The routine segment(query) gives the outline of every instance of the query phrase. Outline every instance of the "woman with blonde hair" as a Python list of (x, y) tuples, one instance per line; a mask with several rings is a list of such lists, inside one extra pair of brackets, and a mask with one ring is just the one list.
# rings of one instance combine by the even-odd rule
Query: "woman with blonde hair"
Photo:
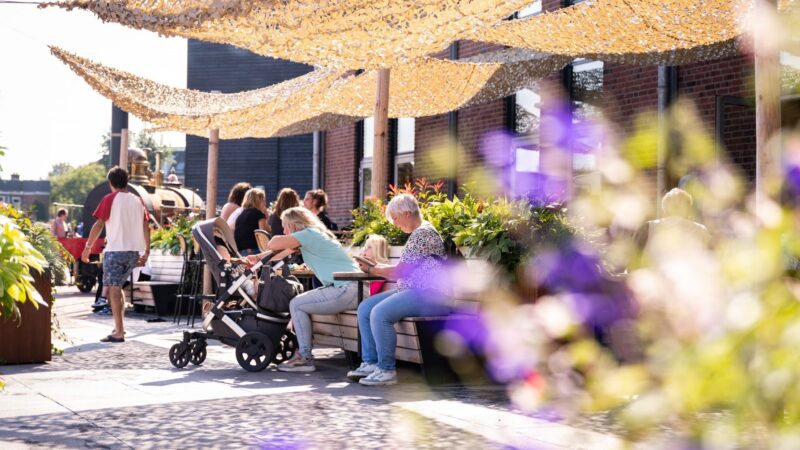
[(255, 236), (255, 230), (260, 229), (268, 231), (266, 203), (266, 194), (262, 189), (256, 188), (252, 188), (246, 192), (242, 205), (243, 210), (236, 220), (236, 225), (234, 231), (234, 239), (241, 255), (246, 256), (258, 253), (259, 251), (257, 242)]
[(300, 199), (298, 193), (294, 190), (290, 188), (284, 188), (279, 193), (277, 197), (275, 208), (268, 221), (272, 237), (285, 234), (281, 219), (281, 214), (287, 209), (300, 206)]
[[(287, 249), (299, 249), (306, 265), (312, 270), (322, 283), (322, 287), (305, 292), (292, 299), (289, 306), (293, 324), (298, 340), (298, 352), (290, 359), (278, 366), (278, 370), (289, 372), (310, 372), (316, 370), (312, 353), (312, 327), (310, 314), (335, 314), (357, 307), (357, 286), (355, 282), (337, 281), (333, 279), (333, 272), (358, 272), (358, 267), (335, 237), (313, 213), (304, 207), (294, 207), (284, 211), (281, 216), (282, 224), (287, 235), (273, 237), (268, 244), (269, 251), (279, 251)], [(249, 261), (254, 264), (267, 253), (248, 257)]]

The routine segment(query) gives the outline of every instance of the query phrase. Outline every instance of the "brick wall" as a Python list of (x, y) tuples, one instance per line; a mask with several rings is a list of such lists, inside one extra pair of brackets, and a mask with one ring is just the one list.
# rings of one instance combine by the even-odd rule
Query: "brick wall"
[(340, 228), (352, 222), (351, 211), (357, 203), (358, 190), (356, 180), (356, 158), (358, 152), (356, 146), (356, 125), (352, 125), (327, 131), (325, 136), (324, 189), (328, 193), (329, 203), (329, 215), (333, 221), (337, 223)]
[[(716, 110), (716, 96), (728, 96), (751, 99), (755, 96), (752, 80), (753, 62), (752, 56), (738, 55), (733, 57), (679, 67), (679, 95), (690, 97), (697, 106), (699, 114), (705, 125), (707, 132), (713, 136), (715, 132)], [(724, 130), (722, 143), (728, 158), (738, 167), (749, 182), (754, 182), (755, 175), (755, 108), (751, 106), (727, 106), (722, 111)]]

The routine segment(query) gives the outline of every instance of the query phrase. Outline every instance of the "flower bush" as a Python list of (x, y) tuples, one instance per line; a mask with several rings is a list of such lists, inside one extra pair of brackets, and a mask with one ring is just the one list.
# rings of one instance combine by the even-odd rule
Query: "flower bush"
[(32, 222), (29, 218), (28, 214), (20, 212), (7, 205), (0, 208), (0, 214), (8, 217), (17, 225), (33, 247), (42, 254), (47, 263), (46, 266), (49, 270), (50, 277), (54, 286), (65, 281), (72, 265), (75, 259), (58, 241), (52, 234), (48, 225), (40, 222)]

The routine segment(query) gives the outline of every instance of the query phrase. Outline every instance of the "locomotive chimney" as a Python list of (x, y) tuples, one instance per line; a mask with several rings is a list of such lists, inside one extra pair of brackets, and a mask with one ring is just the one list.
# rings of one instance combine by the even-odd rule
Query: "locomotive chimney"
[(154, 183), (156, 187), (161, 187), (163, 183), (163, 174), (161, 168), (161, 151), (157, 150), (155, 152), (156, 163), (154, 179)]

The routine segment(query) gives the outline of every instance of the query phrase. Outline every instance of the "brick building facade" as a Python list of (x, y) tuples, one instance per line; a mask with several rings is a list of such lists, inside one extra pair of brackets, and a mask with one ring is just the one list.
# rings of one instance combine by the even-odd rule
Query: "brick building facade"
[[(453, 186), (460, 186), (476, 177), (488, 163), (481, 149), (481, 142), (490, 132), (501, 131), (512, 139), (516, 154), (508, 157), (518, 160), (523, 153), (536, 162), (536, 166), (549, 164), (546, 154), (537, 153), (546, 139), (547, 127), (540, 127), (541, 120), (548, 116), (548, 99), (567, 94), (573, 117), (603, 116), (623, 137), (632, 132), (639, 114), (657, 111), (659, 104), (659, 67), (624, 65), (577, 59), (573, 64), (547, 78), (537, 85), (509, 97), (442, 115), (390, 121), (388, 181), (395, 184), (424, 176), (431, 180), (447, 179), (449, 169), (441, 163), (456, 163)], [(247, 139), (221, 142), (219, 196), (221, 204), (230, 185), (236, 181), (246, 180), (266, 187), (270, 198), (280, 187), (289, 186), (301, 191), (311, 187), (313, 178), (329, 193), (329, 215), (336, 222), (344, 226), (352, 221), (351, 212), (369, 192), (371, 173), (372, 121), (368, 120), (321, 133), (317, 174), (313, 170), (313, 141), (310, 135), (277, 139)], [(739, 55), (733, 57), (672, 68), (674, 96), (689, 98), (694, 102), (707, 132), (717, 138), (719, 158), (729, 157), (739, 167), (747, 180), (753, 182), (755, 170), (755, 117), (752, 80), (753, 56)], [(189, 87), (206, 91), (214, 89), (231, 92), (261, 87), (306, 73), (310, 67), (284, 61), (261, 57), (232, 47), (189, 41)], [(204, 190), (207, 140), (190, 136), (187, 140), (186, 165), (186, 183)], [(570, 164), (575, 183), (599, 183), (591, 174), (593, 141), (578, 136), (572, 147), (576, 154)], [(435, 56), (446, 58), (466, 58), (502, 47), (478, 42), (461, 41)], [(532, 0), (531, 6), (518, 13), (519, 17), (555, 10), (578, 0)], [(653, 175), (653, 199), (657, 198)]]
[(11, 205), (16, 209), (20, 211), (33, 211), (32, 217), (36, 220), (44, 221), (48, 219), (48, 208), (50, 204), (50, 182), (46, 180), (21, 180), (19, 175), (13, 174), (9, 180), (0, 180), (0, 203), (5, 203)]
[[(507, 132), (519, 140), (521, 146), (539, 139), (537, 125), (520, 132), (525, 126), (519, 115), (525, 113), (526, 101), (537, 100), (535, 115), (528, 117), (535, 122), (545, 113), (542, 109), (546, 99), (557, 91), (571, 91), (573, 114), (602, 111), (603, 116), (624, 136), (634, 129), (636, 117), (645, 112), (655, 112), (658, 107), (658, 66), (634, 66), (588, 61), (576, 61), (572, 66), (543, 80), (535, 92), (529, 92), (460, 110), (454, 115), (442, 115), (418, 118), (414, 122), (414, 178), (424, 176), (430, 179), (443, 179), (446, 175), (430, 156), (447, 147), (450, 134), (454, 129), (458, 147), (456, 186), (469, 180), (486, 161), (480, 150), (481, 139), (489, 133), (500, 130)], [(694, 102), (708, 134), (718, 137), (720, 151), (727, 151), (728, 156), (751, 182), (755, 177), (755, 112), (751, 104), (754, 93), (752, 84), (753, 56), (739, 55), (729, 58), (678, 67), (672, 71), (677, 74), (677, 97), (689, 97)], [(323, 185), (331, 196), (330, 215), (340, 223), (351, 222), (350, 211), (363, 199), (364, 163), (363, 155), (364, 125), (358, 124), (328, 131), (325, 143), (325, 174)], [(457, 58), (466, 58), (483, 52), (498, 50), (497, 46), (476, 42), (462, 41), (457, 44)], [(532, 14), (564, 7), (562, 0), (543, 0), (526, 12)], [(390, 169), (389, 182), (397, 182), (394, 169)], [(447, 57), (454, 54), (446, 51), (436, 56)], [(396, 142), (390, 142), (390, 153), (396, 149)], [(653, 199), (657, 198), (653, 176)]]

